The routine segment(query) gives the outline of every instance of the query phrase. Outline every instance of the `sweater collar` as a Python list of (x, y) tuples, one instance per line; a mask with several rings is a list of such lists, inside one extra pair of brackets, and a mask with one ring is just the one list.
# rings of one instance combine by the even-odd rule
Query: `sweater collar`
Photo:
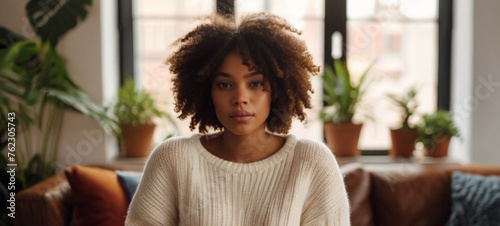
[(286, 140), (284, 144), (277, 152), (270, 156), (264, 159), (255, 162), (247, 163), (238, 163), (225, 160), (217, 157), (204, 148), (201, 142), (201, 138), (204, 136), (217, 136), (221, 134), (217, 133), (215, 134), (207, 134), (209, 135), (196, 134), (191, 137), (191, 141), (194, 146), (196, 150), (201, 156), (204, 160), (222, 170), (234, 173), (241, 173), (254, 172), (266, 169), (274, 166), (281, 162), (288, 157), (292, 156), (297, 142), (297, 138), (293, 134), (289, 134), (285, 136)]

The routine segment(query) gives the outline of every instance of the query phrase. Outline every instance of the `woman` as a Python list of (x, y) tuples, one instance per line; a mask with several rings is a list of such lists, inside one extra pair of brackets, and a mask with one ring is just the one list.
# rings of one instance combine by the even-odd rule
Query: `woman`
[[(191, 117), (190, 129), (198, 127), (200, 134), (187, 137), (172, 138), (158, 145), (148, 159), (140, 185), (132, 201), (126, 221), (126, 225), (349, 225), (349, 205), (342, 177), (334, 157), (324, 144), (287, 135), (293, 116), (304, 121), (306, 115), (303, 110), (311, 107), (309, 94), (312, 90), (309, 76), (319, 73), (319, 67), (314, 64), (304, 42), (298, 38), (299, 32), (280, 17), (267, 13), (258, 13), (244, 16), (237, 25), (232, 18), (217, 16), (207, 18), (207, 22), (200, 25), (176, 42), (179, 47), (166, 61), (175, 76), (173, 80), (176, 103), (175, 109), (181, 119)], [(209, 128), (219, 132), (207, 134)]]

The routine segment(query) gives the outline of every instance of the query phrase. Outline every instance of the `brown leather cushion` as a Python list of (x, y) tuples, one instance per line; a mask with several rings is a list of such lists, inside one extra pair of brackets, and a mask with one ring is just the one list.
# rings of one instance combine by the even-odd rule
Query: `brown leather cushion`
[(72, 190), (75, 208), (74, 210), (73, 221), (75, 225), (105, 225), (109, 226), (118, 225), (124, 225), (127, 210), (128, 206), (126, 193), (122, 188), (118, 180), (117, 176), (113, 171), (105, 169), (93, 167), (74, 166), (67, 169), (65, 173)]
[(362, 164), (358, 163), (353, 163), (349, 164), (343, 165), (340, 168), (343, 176), (351, 207), (351, 226), (361, 225), (368, 226), (373, 225), (373, 219), (370, 198), (371, 187), (370, 176), (368, 172), (364, 170)]

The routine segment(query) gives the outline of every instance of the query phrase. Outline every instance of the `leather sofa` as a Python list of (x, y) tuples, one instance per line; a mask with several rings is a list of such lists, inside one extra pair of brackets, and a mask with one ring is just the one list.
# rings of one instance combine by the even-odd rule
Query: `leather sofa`
[(430, 164), (408, 163), (363, 165), (354, 163), (341, 166), (351, 206), (351, 225), (361, 225), (400, 226), (404, 225), (441, 226), (446, 224), (450, 215), (451, 209), (451, 174), (456, 171), (486, 176), (495, 175), (500, 175), (500, 165), (460, 164)]
[[(443, 225), (447, 222), (451, 209), (450, 185), (452, 172), (457, 171), (482, 175), (500, 175), (500, 165), (454, 164), (430, 164), (408, 163), (380, 164), (364, 165), (360, 163), (341, 164), (341, 169), (351, 205), (351, 219), (352, 225), (381, 225), (385, 226), (398, 225)], [(73, 210), (72, 195), (71, 188), (64, 174), (58, 174), (17, 194), (17, 213), (15, 221), (16, 225), (48, 225), (53, 226), (70, 224)], [(103, 168), (116, 169), (112, 166), (105, 166)]]

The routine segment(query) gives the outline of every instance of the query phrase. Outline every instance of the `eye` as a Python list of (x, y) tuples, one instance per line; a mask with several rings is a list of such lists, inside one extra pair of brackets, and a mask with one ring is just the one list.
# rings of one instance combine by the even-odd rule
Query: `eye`
[(260, 81), (255, 81), (250, 83), (250, 87), (259, 87), (264, 85), (264, 83)]
[(232, 85), (226, 82), (219, 82), (218, 84), (217, 82), (217, 86), (221, 88), (230, 88), (231, 86)]

